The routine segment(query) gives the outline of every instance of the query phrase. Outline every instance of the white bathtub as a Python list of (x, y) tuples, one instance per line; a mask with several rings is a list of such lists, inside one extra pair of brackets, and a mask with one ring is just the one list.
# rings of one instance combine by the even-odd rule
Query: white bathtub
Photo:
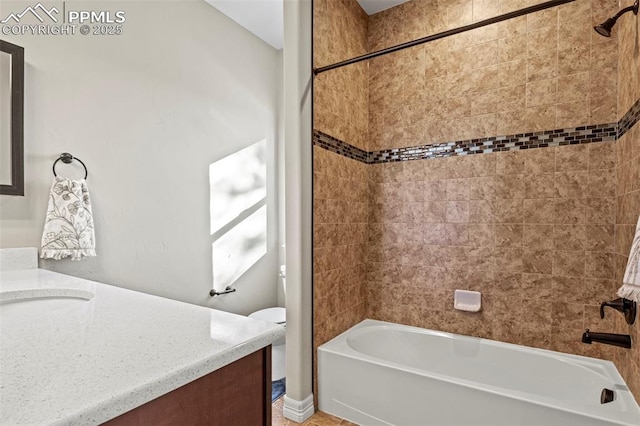
[[(318, 348), (319, 409), (323, 411), (362, 425), (509, 425), (580, 425), (640, 425), (640, 409), (612, 362), (418, 328), (371, 320), (366, 320)], [(602, 388), (615, 390), (615, 400), (605, 404), (599, 403)]]

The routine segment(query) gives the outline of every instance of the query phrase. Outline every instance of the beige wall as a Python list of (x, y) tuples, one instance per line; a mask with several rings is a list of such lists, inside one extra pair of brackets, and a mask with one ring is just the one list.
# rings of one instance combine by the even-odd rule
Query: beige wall
[[(364, 319), (366, 315), (365, 269), (367, 214), (367, 189), (366, 166), (359, 162), (314, 146), (313, 170), (314, 174), (314, 237), (313, 244), (314, 276), (314, 359), (317, 353), (317, 347)], [(314, 128), (362, 149), (367, 150), (368, 122), (368, 64), (363, 63), (322, 74), (314, 78)], [(367, 16), (355, 0), (314, 0), (314, 67), (326, 65), (367, 53)]]
[[(640, 211), (640, 177), (637, 172), (640, 168), (640, 124), (636, 124), (633, 129), (626, 134), (618, 142), (618, 154), (621, 161), (618, 167), (617, 209), (615, 230), (616, 234), (615, 249), (615, 268), (616, 288), (621, 285), (625, 267), (629, 253)], [(640, 342), (640, 318), (636, 318), (636, 323), (631, 326), (627, 325), (621, 316), (612, 313), (617, 319), (617, 333), (631, 334), (634, 345), (633, 350), (620, 353), (616, 360), (616, 364), (639, 401), (640, 399), (640, 352), (637, 347)]]
[(313, 338), (312, 236), (310, 231), (312, 224), (312, 146), (311, 142), (312, 122), (312, 93), (308, 90), (312, 83), (310, 56), (312, 51), (312, 0), (284, 0), (284, 65), (285, 161), (285, 191), (287, 286), (286, 300), (287, 322), (287, 386), (283, 412), (285, 417), (300, 423), (312, 416), (314, 411), (313, 393)]
[[(606, 40), (592, 31), (592, 21), (600, 22), (617, 11), (617, 1), (580, 0), (576, 2), (510, 20), (371, 60), (369, 128), (371, 150), (385, 149), (448, 141), (604, 123), (616, 122), (617, 58), (616, 38)], [(541, 2), (520, 0), (414, 0), (369, 17), (369, 49), (375, 50), (482, 20)]]
[[(369, 68), (366, 62), (318, 75), (314, 80), (314, 128), (360, 148), (366, 150), (369, 120), (368, 115)], [(314, 68), (331, 64), (367, 53), (367, 16), (357, 2), (352, 0), (314, 0)]]
[[(584, 145), (384, 164), (369, 166), (370, 190), (369, 254), (367, 259), (369, 316), (378, 319), (543, 348), (599, 357), (611, 357), (616, 350), (606, 346), (581, 344), (580, 337), (586, 327), (612, 329), (613, 322), (600, 322), (598, 315), (599, 303), (614, 297), (613, 265), (615, 172), (615, 143), (609, 142)], [(453, 307), (454, 289), (477, 290), (483, 293), (483, 311), (476, 314), (458, 312)]]
[[(89, 2), (74, 5), (96, 10), (125, 10), (127, 19), (121, 36), (1, 36), (25, 48), (25, 197), (0, 196), (0, 247), (39, 246), (51, 182), (53, 161), (63, 152), (70, 152), (86, 163), (89, 172), (88, 183), (92, 198), (98, 256), (77, 262), (46, 260), (40, 266), (51, 270), (179, 300), (243, 314), (276, 305), (279, 262), (276, 184), (276, 148), (278, 101), (278, 82), (281, 78), (278, 52), (205, 2), (193, 1)], [(208, 294), (213, 285), (210, 219), (209, 164), (265, 138), (268, 146), (267, 168), (268, 250), (265, 256), (235, 283), (238, 291), (228, 296), (212, 298)], [(65, 165), (57, 164), (58, 173), (71, 177), (81, 176), (79, 164)], [(28, 1), (2, 1), (2, 13), (23, 10)]]
[[(637, 124), (621, 141), (382, 164), (366, 165), (368, 210), (366, 282), (367, 317), (579, 354), (615, 360), (637, 396), (640, 361), (629, 351), (605, 345), (585, 345), (579, 340), (585, 328), (601, 331), (625, 330), (614, 311), (601, 321), (598, 310), (601, 301), (614, 299), (640, 208), (640, 144)], [(640, 97), (638, 74), (639, 64), (637, 19), (625, 15), (609, 40), (596, 34), (591, 27), (618, 11), (617, 0), (580, 1), (372, 60), (369, 64), (369, 151), (594, 124), (615, 123)], [(368, 49), (372, 51), (531, 5), (540, 1), (416, 0), (368, 17)], [(457, 288), (483, 291), (483, 311), (475, 314), (453, 310), (453, 291)], [(343, 168), (335, 175), (356, 176), (361, 165), (315, 146), (317, 157)], [(332, 180), (321, 177), (315, 198), (339, 198), (345, 191)], [(315, 331), (325, 338), (327, 324), (339, 323), (318, 312)], [(343, 210), (337, 207), (322, 213), (324, 221), (342, 222)], [(321, 122), (314, 127), (358, 147)], [(345, 303), (341, 300), (327, 301), (329, 315)], [(328, 167), (316, 160), (313, 171), (324, 175)], [(314, 259), (321, 269), (332, 263), (323, 257)], [(352, 281), (350, 293), (358, 292), (361, 286)], [(326, 242), (330, 237), (317, 233), (316, 240)], [(338, 110), (345, 98), (333, 98)], [(334, 268), (341, 264), (336, 252)], [(636, 325), (631, 332), (638, 341)]]
[(318, 147), (314, 147), (314, 321), (316, 346), (324, 343), (364, 319), (366, 312), (366, 295), (364, 286), (366, 274), (365, 263), (367, 236), (368, 203), (366, 165)]
[[(616, 260), (616, 282), (620, 286), (640, 210), (640, 123), (638, 123), (617, 142), (617, 155), (618, 159), (617, 178), (616, 242), (615, 246)], [(620, 52), (618, 65), (620, 86), (618, 104), (620, 118), (636, 103), (640, 101), (640, 19), (629, 14), (618, 20), (615, 30), (618, 35)], [(618, 332), (631, 335), (635, 346), (632, 350), (620, 353), (616, 363), (638, 400), (640, 400), (640, 352), (637, 346), (640, 342), (640, 318), (636, 319), (636, 324), (629, 326), (623, 321), (621, 316), (616, 315)], [(629, 2), (621, 1), (620, 7), (628, 6)]]

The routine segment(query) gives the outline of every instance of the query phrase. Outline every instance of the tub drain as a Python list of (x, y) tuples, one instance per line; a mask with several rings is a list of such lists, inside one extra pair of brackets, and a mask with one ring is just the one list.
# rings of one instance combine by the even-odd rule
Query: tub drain
[(611, 402), (615, 399), (615, 395), (614, 391), (606, 388), (604, 388), (601, 393), (601, 397), (600, 400), (601, 404), (605, 404)]

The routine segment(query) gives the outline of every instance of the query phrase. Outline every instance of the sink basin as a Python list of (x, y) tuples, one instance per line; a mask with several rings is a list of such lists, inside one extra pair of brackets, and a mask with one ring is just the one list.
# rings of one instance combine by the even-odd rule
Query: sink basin
[(23, 314), (28, 314), (38, 316), (47, 312), (68, 310), (74, 308), (74, 306), (86, 304), (89, 299), (69, 297), (60, 296), (62, 297), (29, 298), (27, 299), (19, 299), (11, 301), (6, 301), (0, 302), (0, 320), (6, 320), (6, 315)]
[(65, 300), (82, 300), (86, 301), (90, 300), (95, 296), (92, 292), (80, 289), (62, 288), (51, 288), (49, 289), (30, 289), (6, 291), (0, 292), (0, 306), (2, 306), (19, 302), (25, 302), (37, 300), (52, 300), (56, 299)]
[(79, 319), (85, 316), (89, 303), (94, 297), (93, 293), (85, 290), (60, 288), (56, 289), (31, 289), (0, 292), (0, 321), (3, 333), (14, 327), (23, 328), (24, 324), (32, 321), (40, 323), (55, 321), (57, 323), (64, 322), (77, 323)]

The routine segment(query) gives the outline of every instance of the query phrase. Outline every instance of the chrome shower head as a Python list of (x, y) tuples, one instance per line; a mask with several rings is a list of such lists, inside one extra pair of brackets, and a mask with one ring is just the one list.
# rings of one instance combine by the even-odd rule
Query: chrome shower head
[(624, 14), (628, 12), (632, 12), (636, 15), (638, 15), (639, 9), (639, 0), (636, 0), (634, 4), (621, 10), (614, 16), (608, 19), (602, 23), (593, 27), (596, 32), (601, 35), (607, 37), (611, 37), (611, 31), (617, 20), (619, 18)]

